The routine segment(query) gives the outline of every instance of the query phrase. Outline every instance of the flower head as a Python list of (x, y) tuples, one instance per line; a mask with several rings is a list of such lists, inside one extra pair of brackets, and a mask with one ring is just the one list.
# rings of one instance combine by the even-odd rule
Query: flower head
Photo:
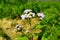
[(35, 17), (35, 13), (32, 13), (32, 16)]
[(38, 16), (44, 18), (46, 16), (42, 13), (37, 13)]
[(40, 18), (41, 14), (41, 13), (37, 13), (37, 14)]
[(15, 28), (19, 28), (19, 27), (18, 23), (15, 27)]
[(20, 27), (18, 28), (17, 29), (17, 30), (21, 30), (21, 27)]
[(21, 18), (24, 20), (26, 17), (26, 15), (22, 15)]
[(33, 11), (30, 9), (27, 9), (23, 12), (26, 13)]
[(43, 18), (41, 17), (38, 19), (43, 20)]
[(43, 13), (37, 13), (38, 16), (41, 21), (45, 16)]

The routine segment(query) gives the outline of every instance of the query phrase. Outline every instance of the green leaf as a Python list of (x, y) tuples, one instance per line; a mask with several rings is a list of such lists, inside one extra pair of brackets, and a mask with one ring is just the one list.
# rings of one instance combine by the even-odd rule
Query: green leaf
[(43, 27), (39, 24), (37, 25), (36, 26), (37, 29), (41, 29)]
[(16, 37), (15, 40), (28, 40), (28, 38), (26, 37)]

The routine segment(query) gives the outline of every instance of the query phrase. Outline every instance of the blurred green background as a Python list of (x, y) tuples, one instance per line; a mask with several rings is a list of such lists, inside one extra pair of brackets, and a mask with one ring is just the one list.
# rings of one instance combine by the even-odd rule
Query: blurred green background
[[(26, 9), (32, 9), (34, 13), (35, 12), (36, 14), (37, 12), (43, 12), (45, 14), (45, 18), (41, 22), (39, 25), (37, 25), (38, 28), (42, 30), (42, 33), (41, 34), (39, 34), (39, 39), (38, 40), (60, 40), (60, 3), (59, 0), (0, 0), (0, 19), (2, 19), (2, 18), (9, 18), (9, 19), (14, 19), (16, 17), (20, 18), (20, 15), (23, 13), (24, 10)], [(22, 37), (21, 40), (24, 40), (25, 39), (25, 40), (27, 40), (27, 39), (25, 39), (26, 37)], [(19, 37), (14, 40), (20, 40)], [(2, 35), (2, 32), (0, 32), (0, 35)], [(41, 25), (39, 26), (39, 25)], [(24, 38), (24, 39), (23, 39)]]

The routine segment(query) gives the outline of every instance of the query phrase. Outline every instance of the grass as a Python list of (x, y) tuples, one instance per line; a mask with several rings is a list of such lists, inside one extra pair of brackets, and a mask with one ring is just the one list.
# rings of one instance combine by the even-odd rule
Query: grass
[[(4, 35), (2, 36), (2, 33), (7, 35), (8, 36), (7, 39), (8, 37), (12, 40), (18, 40), (22, 39), (22, 40), (26, 39), (27, 40), (28, 37), (30, 40), (32, 39), (35, 40), (36, 37), (36, 40), (60, 40), (60, 2), (32, 2), (20, 3), (14, 4), (16, 3), (7, 3), (9, 4), (2, 2), (1, 1), (0, 8), (0, 27), (2, 30), (2, 32), (0, 36), (1, 36), (1, 38), (5, 39), (3, 38), (5, 38)], [(29, 36), (29, 33), (27, 33), (23, 32), (27, 29), (31, 30), (30, 29), (30, 26), (29, 21), (25, 20), (23, 20), (25, 21), (21, 20), (20, 16), (22, 16), (20, 15), (24, 13), (22, 12), (26, 9), (32, 9), (34, 13), (35, 12), (37, 15), (37, 12), (43, 12), (45, 14), (45, 18), (44, 19), (40, 21), (36, 20), (36, 18), (32, 18), (31, 21), (31, 25), (33, 29), (34, 27), (36, 28), (33, 30), (32, 31), (33, 34)], [(22, 26), (23, 28), (22, 32), (26, 33), (25, 34), (24, 36), (21, 32), (17, 32), (17, 33), (13, 31), (16, 24), (18, 24)], [(40, 33), (35, 33), (35, 31), (39, 32)], [(32, 37), (32, 35), (35, 37), (31, 38), (29, 37)], [(34, 30), (36, 29), (40, 29), (38, 30)], [(40, 23), (39, 24), (39, 22), (40, 22)]]

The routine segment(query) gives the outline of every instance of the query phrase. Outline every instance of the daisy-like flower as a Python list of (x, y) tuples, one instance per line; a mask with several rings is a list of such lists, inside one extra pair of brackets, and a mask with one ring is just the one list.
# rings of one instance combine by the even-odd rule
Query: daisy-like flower
[(15, 28), (18, 30), (21, 30), (23, 28), (17, 24)]
[(21, 30), (21, 27), (20, 27), (18, 28), (17, 29), (17, 30)]
[(29, 8), (28, 12), (32, 12), (31, 8), (30, 10)]
[(26, 15), (22, 15), (21, 18), (24, 20), (26, 17)]
[(41, 13), (37, 13), (37, 14), (40, 18), (41, 14)]
[(41, 17), (38, 19), (43, 20), (43, 18)]
[(33, 11), (30, 9), (27, 9), (23, 12), (26, 13)]
[(17, 24), (15, 27), (16, 28), (22, 27)]
[(38, 16), (41, 21), (45, 16), (43, 13), (37, 13)]
[(15, 28), (19, 28), (19, 27), (18, 23), (15, 27)]
[(32, 13), (30, 13), (26, 16), (28, 16), (28, 18), (32, 18)]
[(40, 14), (43, 19), (44, 17), (46, 16), (42, 13)]
[(38, 17), (40, 17), (44, 18), (46, 16), (42, 13), (37, 13)]
[(28, 14), (24, 14), (26, 19), (27, 17), (28, 19)]
[(24, 31), (27, 32), (31, 32), (28, 30)]
[(32, 16), (35, 17), (35, 13), (32, 13)]

